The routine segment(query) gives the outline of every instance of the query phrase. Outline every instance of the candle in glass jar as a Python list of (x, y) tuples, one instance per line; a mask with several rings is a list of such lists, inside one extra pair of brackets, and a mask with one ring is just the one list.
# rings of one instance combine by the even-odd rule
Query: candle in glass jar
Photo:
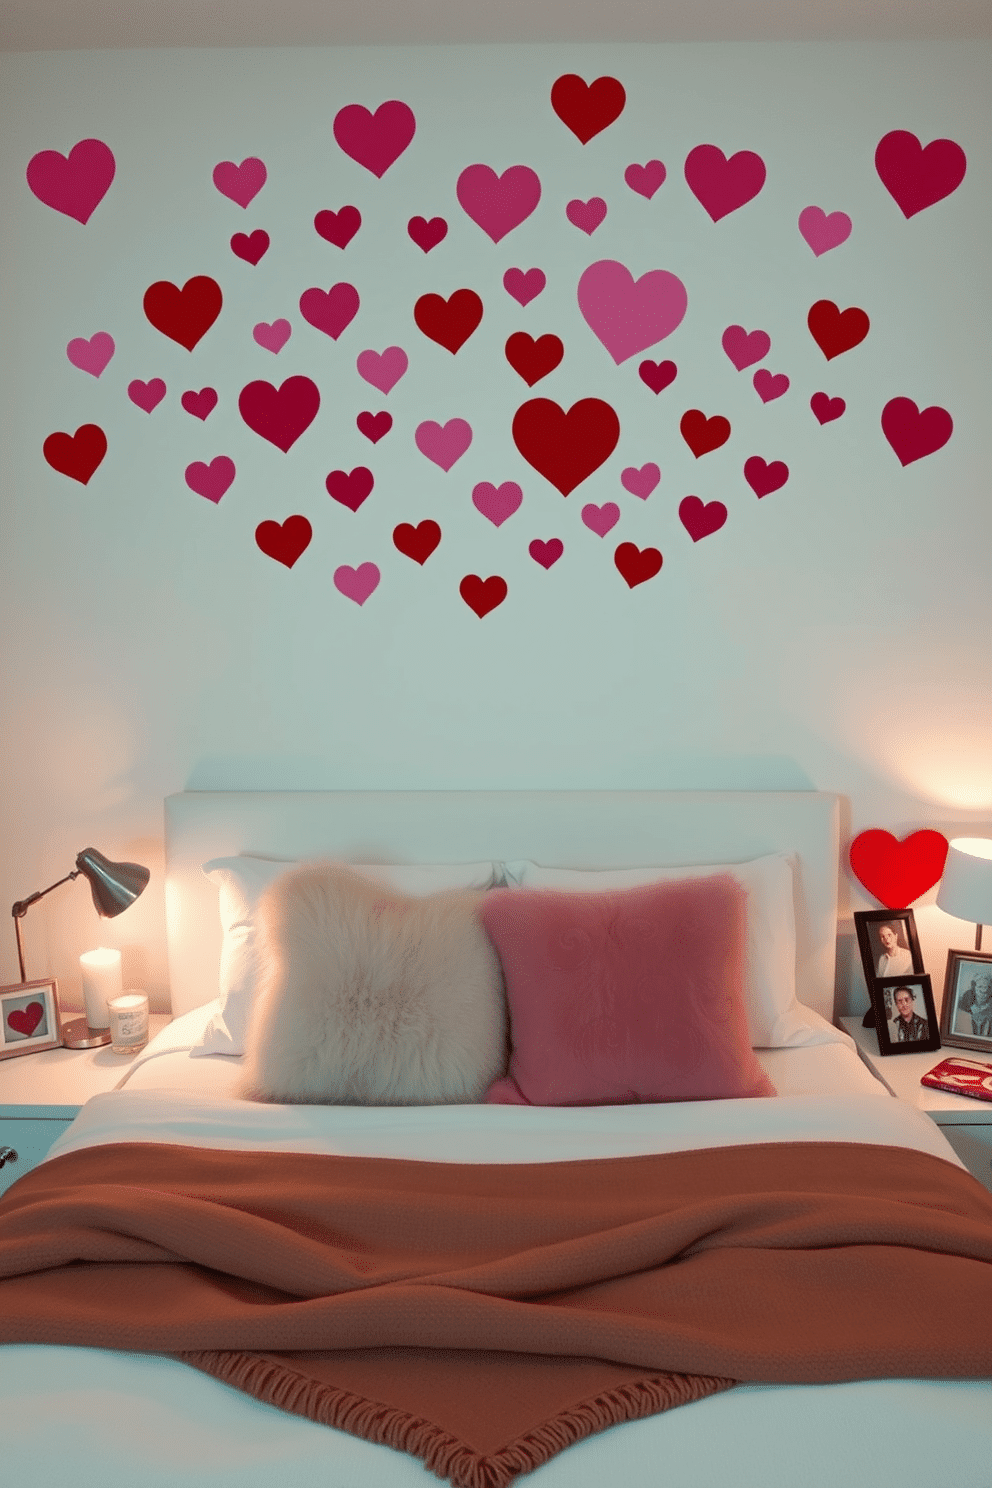
[(93, 1029), (107, 1029), (110, 1025), (108, 1002), (121, 995), (123, 989), (121, 951), (114, 949), (100, 948), (80, 955), (81, 978), (87, 1023)]
[(136, 1053), (148, 1043), (148, 997), (143, 993), (133, 990), (111, 1000), (109, 1010), (112, 1045), (115, 1053)]

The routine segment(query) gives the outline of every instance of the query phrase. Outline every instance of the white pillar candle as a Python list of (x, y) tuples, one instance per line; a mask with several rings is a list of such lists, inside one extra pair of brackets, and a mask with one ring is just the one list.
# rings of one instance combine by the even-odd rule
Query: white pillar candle
[(80, 965), (87, 1024), (93, 1029), (106, 1029), (110, 1027), (109, 1001), (122, 995), (122, 966), (120, 950), (101, 948), (80, 955)]

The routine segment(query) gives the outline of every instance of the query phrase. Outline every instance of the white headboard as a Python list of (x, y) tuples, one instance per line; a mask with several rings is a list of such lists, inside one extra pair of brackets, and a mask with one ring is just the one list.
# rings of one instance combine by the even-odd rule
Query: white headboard
[(797, 990), (800, 999), (833, 1022), (839, 862), (839, 804), (836, 795), (808, 792), (456, 791), (238, 792), (185, 792), (165, 800), (167, 937), (173, 1014), (177, 1016), (217, 997), (221, 937), (216, 887), (202, 874), (201, 864), (214, 857), (244, 853), (291, 860), (319, 857), (400, 863), (530, 859), (546, 865), (586, 868), (686, 865), (744, 861), (771, 852), (789, 852), (796, 858)]

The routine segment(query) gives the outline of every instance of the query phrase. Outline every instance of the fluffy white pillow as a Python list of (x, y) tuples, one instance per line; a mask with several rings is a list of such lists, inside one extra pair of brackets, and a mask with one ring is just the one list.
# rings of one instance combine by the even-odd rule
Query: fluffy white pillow
[[(256, 948), (255, 917), (260, 897), (277, 878), (300, 865), (294, 861), (276, 860), (247, 855), (213, 859), (203, 865), (203, 873), (218, 886), (222, 941), (219, 978), (220, 1008), (208, 1023), (200, 1040), (190, 1051), (192, 1057), (219, 1054), (235, 1056), (244, 1054), (246, 1029), (258, 983), (258, 957)], [(454, 889), (485, 889), (500, 879), (500, 866), (488, 861), (464, 864), (398, 865), (349, 865), (353, 871), (377, 883), (387, 885), (409, 895), (418, 896)]]
[(610, 870), (580, 870), (544, 867), (525, 860), (504, 864), (507, 884), (594, 891), (729, 873), (746, 889), (748, 897), (744, 996), (752, 1048), (787, 1048), (846, 1040), (820, 1014), (798, 1002), (795, 987), (796, 952), (793, 859), (785, 854), (771, 854), (744, 863), (682, 867), (652, 867)]
[(499, 960), (477, 915), (485, 893), (459, 890), (416, 898), (374, 883), (340, 864), (305, 864), (279, 877), (265, 892), (258, 906), (256, 931), (261, 963), (259, 987), (248, 1028), (247, 1055), (238, 1093), (261, 1101), (375, 1105), (465, 1104), (480, 1101), (489, 1085), (505, 1071), (507, 1054), (505, 997)]

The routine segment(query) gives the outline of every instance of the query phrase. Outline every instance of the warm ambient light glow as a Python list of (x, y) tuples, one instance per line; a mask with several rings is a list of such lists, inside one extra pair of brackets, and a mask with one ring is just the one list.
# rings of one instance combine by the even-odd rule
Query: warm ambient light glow
[(992, 839), (980, 838), (962, 838), (951, 839), (950, 847), (969, 856), (986, 859), (992, 859)]

